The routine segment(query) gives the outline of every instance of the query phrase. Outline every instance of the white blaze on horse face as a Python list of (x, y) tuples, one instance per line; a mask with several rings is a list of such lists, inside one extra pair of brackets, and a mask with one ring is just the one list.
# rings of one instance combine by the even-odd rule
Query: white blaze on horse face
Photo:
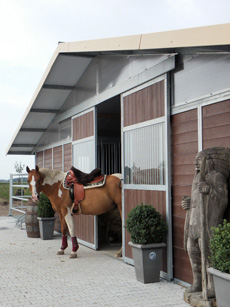
[(75, 237), (75, 230), (73, 216), (71, 214), (71, 209), (69, 208), (67, 208), (68, 212), (66, 216), (65, 215), (65, 220), (68, 226), (69, 232), (71, 236), (71, 237)]
[(36, 182), (34, 176), (32, 176), (32, 180), (31, 180), (30, 184), (32, 188), (32, 199), (33, 201), (37, 201), (38, 199), (38, 194), (36, 190)]

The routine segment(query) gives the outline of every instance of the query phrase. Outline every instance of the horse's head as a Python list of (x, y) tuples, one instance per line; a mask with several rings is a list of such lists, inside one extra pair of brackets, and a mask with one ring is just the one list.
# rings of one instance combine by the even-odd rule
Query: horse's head
[(39, 171), (39, 169), (37, 165), (35, 169), (30, 170), (30, 169), (27, 165), (26, 170), (28, 174), (28, 178), (27, 180), (29, 184), (30, 189), (32, 193), (32, 199), (33, 201), (37, 201), (39, 198), (39, 194), (41, 191), (42, 187), (42, 183), (44, 179), (42, 175)]

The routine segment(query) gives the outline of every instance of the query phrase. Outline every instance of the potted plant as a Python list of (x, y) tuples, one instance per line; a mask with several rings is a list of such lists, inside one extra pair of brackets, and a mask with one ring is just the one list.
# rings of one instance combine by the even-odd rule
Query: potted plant
[(211, 254), (210, 258), (212, 267), (208, 268), (208, 272), (213, 275), (214, 285), (216, 297), (217, 304), (219, 307), (224, 306), (229, 306), (230, 298), (230, 291), (229, 293), (230, 285), (230, 224), (225, 219), (222, 224), (215, 228), (210, 228), (213, 232), (213, 237), (210, 241), (210, 248)]
[(141, 203), (142, 204), (138, 205), (129, 212), (126, 222), (126, 230), (130, 233), (131, 237), (131, 242), (128, 243), (132, 248), (135, 270), (137, 280), (144, 283), (148, 283), (155, 282), (159, 281), (160, 275), (160, 270), (162, 262), (162, 253), (163, 249), (166, 245), (164, 242), (167, 231), (167, 225), (162, 217), (159, 212), (157, 212), (155, 208), (150, 205), (145, 204)]
[(53, 238), (54, 228), (55, 218), (54, 216), (55, 212), (52, 207), (51, 203), (48, 197), (43, 193), (41, 193), (39, 197), (38, 208), (38, 216), (37, 218), (39, 222), (40, 236), (43, 240), (49, 240)]

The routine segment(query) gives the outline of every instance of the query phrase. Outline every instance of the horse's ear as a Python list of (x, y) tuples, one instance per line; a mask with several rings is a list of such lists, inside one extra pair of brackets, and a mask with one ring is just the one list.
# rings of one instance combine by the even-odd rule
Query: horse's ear
[(36, 164), (36, 172), (39, 172), (39, 168)]
[(30, 173), (30, 169), (27, 165), (26, 169), (27, 173)]

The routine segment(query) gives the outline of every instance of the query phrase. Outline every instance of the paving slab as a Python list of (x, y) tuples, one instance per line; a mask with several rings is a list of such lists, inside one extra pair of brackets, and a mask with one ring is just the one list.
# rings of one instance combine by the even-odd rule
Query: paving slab
[(143, 284), (137, 281), (135, 275), (134, 267), (125, 263), (121, 260), (115, 258), (104, 251), (95, 251), (81, 245), (78, 252), (78, 258), (74, 259), (69, 259), (69, 255), (71, 251), (71, 246), (70, 241), (65, 255), (55, 255), (61, 244), (61, 236), (55, 232), (54, 240), (42, 240), (39, 238), (28, 238), (25, 227), (21, 230), (15, 226), (15, 219), (12, 217), (0, 217), (0, 306), (51, 306), (55, 307), (62, 306), (77, 306), (82, 307), (95, 306), (144, 307), (150, 306), (153, 307), (186, 307), (191, 306), (183, 301), (183, 297), (184, 287), (180, 285), (161, 279), (159, 283)]

